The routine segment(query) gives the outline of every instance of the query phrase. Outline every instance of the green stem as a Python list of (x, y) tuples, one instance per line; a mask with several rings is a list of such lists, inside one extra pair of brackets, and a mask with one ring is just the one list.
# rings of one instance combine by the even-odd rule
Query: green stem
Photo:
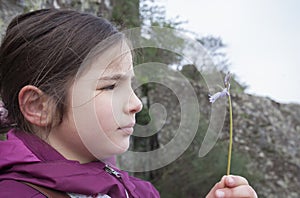
[(232, 106), (230, 93), (229, 92), (228, 98), (229, 106), (230, 122), (230, 126), (229, 133), (230, 137), (229, 142), (228, 154), (227, 171), (227, 175), (231, 174), (230, 173), (231, 160), (232, 150), (233, 134), (233, 125)]

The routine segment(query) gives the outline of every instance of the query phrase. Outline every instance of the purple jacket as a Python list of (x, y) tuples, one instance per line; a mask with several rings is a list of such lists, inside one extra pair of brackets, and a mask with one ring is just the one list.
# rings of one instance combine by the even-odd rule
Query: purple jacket
[(0, 141), (0, 198), (5, 197), (34, 197), (38, 198), (44, 196), (32, 188), (18, 181), (24, 181), (61, 191), (88, 195), (92, 195), (100, 193), (109, 195), (113, 198), (126, 197), (125, 191), (128, 191), (129, 197), (138, 198), (155, 198), (159, 197), (159, 193), (150, 183), (128, 175), (127, 172), (122, 171), (115, 168), (108, 167), (102, 162), (93, 162), (85, 164), (80, 164), (79, 162), (66, 159), (49, 145), (34, 135), (13, 129), (8, 134), (7, 141)]

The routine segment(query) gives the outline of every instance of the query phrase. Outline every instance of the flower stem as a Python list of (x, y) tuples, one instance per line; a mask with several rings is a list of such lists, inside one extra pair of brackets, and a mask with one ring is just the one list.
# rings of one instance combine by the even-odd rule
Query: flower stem
[(231, 160), (232, 150), (233, 134), (233, 123), (232, 108), (231, 97), (229, 92), (228, 96), (229, 108), (230, 119), (229, 117), (230, 125), (229, 133), (230, 137), (229, 142), (228, 154), (227, 171), (227, 175), (231, 174), (230, 173)]

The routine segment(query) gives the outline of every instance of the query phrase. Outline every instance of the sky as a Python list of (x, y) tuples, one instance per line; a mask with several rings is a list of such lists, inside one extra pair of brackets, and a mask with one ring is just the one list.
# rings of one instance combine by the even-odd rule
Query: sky
[(300, 103), (300, 92), (299, 88), (300, 82), (300, 0), (196, 0), (159, 0), (160, 3), (165, 6), (167, 18), (175, 18), (177, 15), (182, 21), (189, 21), (181, 27), (190, 30), (202, 36), (212, 35), (221, 38), (227, 46), (226, 52), (231, 64), (228, 69), (237, 76), (239, 81), (249, 86), (245, 92), (260, 96), (266, 96), (278, 102), (285, 103)]

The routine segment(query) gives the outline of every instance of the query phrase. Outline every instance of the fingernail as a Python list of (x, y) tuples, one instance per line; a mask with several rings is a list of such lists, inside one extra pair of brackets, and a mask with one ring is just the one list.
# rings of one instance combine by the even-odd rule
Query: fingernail
[(216, 193), (217, 198), (224, 198), (225, 197), (225, 193), (223, 191), (219, 190), (217, 190)]
[(229, 180), (227, 180), (230, 185), (234, 184), (234, 179), (233, 178), (229, 176), (228, 179)]

